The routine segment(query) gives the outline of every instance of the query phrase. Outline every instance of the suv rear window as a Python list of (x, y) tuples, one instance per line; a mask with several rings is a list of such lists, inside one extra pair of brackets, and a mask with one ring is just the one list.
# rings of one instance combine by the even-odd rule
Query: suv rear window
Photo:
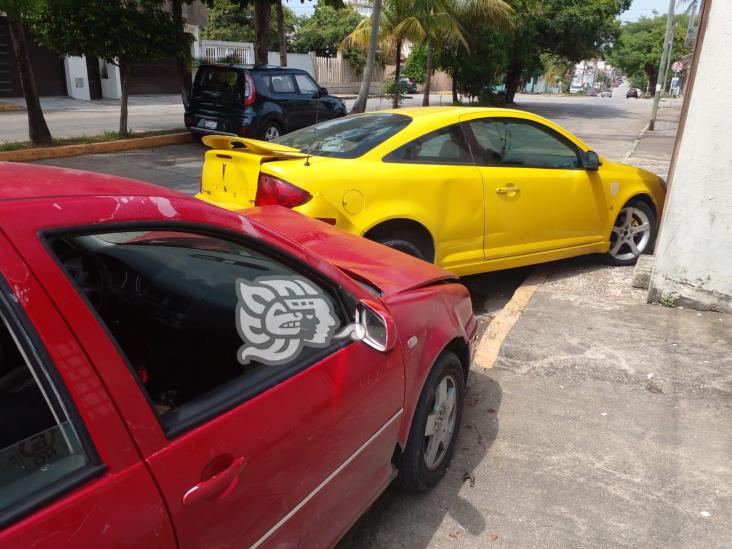
[(341, 158), (355, 158), (366, 153), (403, 129), (413, 120), (405, 115), (389, 113), (367, 114), (343, 117), (318, 124), (293, 132), (274, 140), (275, 143), (296, 148), (317, 156), (325, 156)]
[(213, 67), (205, 67), (198, 70), (198, 87), (202, 89), (215, 90), (227, 90), (236, 86), (239, 76), (239, 71), (232, 69)]

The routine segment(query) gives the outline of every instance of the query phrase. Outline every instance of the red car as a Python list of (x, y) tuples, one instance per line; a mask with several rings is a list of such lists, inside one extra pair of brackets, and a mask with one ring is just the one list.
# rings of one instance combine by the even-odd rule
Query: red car
[(425, 491), (441, 480), (456, 444), (476, 324), (468, 293), (447, 271), (280, 207), (249, 210), (245, 217), (152, 185), (105, 175), (18, 164), (0, 164), (0, 509), (0, 547), (280, 547), (333, 545), (395, 477), (405, 490)]

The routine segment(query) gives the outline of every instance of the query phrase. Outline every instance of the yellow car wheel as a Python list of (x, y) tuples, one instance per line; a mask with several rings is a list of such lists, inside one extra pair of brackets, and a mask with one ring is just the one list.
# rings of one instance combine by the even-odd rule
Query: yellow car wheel
[(648, 253), (652, 251), (656, 236), (657, 217), (653, 209), (643, 200), (634, 199), (628, 202), (620, 211), (617, 217), (610, 236), (611, 246), (605, 257), (610, 264), (621, 266), (634, 265), (641, 254)]
[(379, 243), (430, 263), (434, 263), (434, 247), (431, 237), (426, 230), (413, 223), (407, 222), (388, 222), (368, 232), (365, 237)]

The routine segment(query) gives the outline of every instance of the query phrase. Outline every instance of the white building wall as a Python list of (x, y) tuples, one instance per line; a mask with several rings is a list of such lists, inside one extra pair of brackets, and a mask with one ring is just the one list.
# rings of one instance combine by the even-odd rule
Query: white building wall
[(709, 7), (710, 11), (683, 133), (680, 138), (674, 170), (656, 251), (657, 257), (649, 295), (652, 301), (670, 297), (678, 305), (732, 312), (732, 177), (732, 99), (728, 91), (732, 88), (732, 71), (719, 69), (729, 66), (729, 53), (732, 49), (732, 13), (725, 0), (713, 0)]
[(121, 90), (121, 76), (118, 66), (108, 62), (103, 59), (99, 59), (99, 65), (102, 93), (102, 97), (109, 99), (120, 99), (122, 95)]
[(90, 101), (90, 92), (89, 85), (86, 62), (86, 58), (82, 56), (80, 57), (65, 57), (64, 62), (65, 74), (66, 78), (67, 94), (72, 98)]

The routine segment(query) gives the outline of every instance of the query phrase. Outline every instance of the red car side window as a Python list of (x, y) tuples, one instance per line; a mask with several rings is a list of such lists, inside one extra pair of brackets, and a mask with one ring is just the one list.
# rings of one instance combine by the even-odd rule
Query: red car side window
[(84, 450), (77, 433), (64, 407), (52, 393), (38, 381), (42, 374), (31, 365), (19, 343), (18, 336), (0, 307), (0, 527), (4, 516), (11, 516), (14, 508), (65, 477), (85, 467), (91, 461)]
[(175, 435), (271, 387), (346, 344), (345, 338), (337, 339), (333, 335), (348, 322), (336, 295), (322, 284), (265, 255), (229, 240), (196, 233), (176, 230), (128, 231), (109, 233), (55, 235), (49, 240), (56, 257), (93, 307), (122, 352), (169, 436)]

